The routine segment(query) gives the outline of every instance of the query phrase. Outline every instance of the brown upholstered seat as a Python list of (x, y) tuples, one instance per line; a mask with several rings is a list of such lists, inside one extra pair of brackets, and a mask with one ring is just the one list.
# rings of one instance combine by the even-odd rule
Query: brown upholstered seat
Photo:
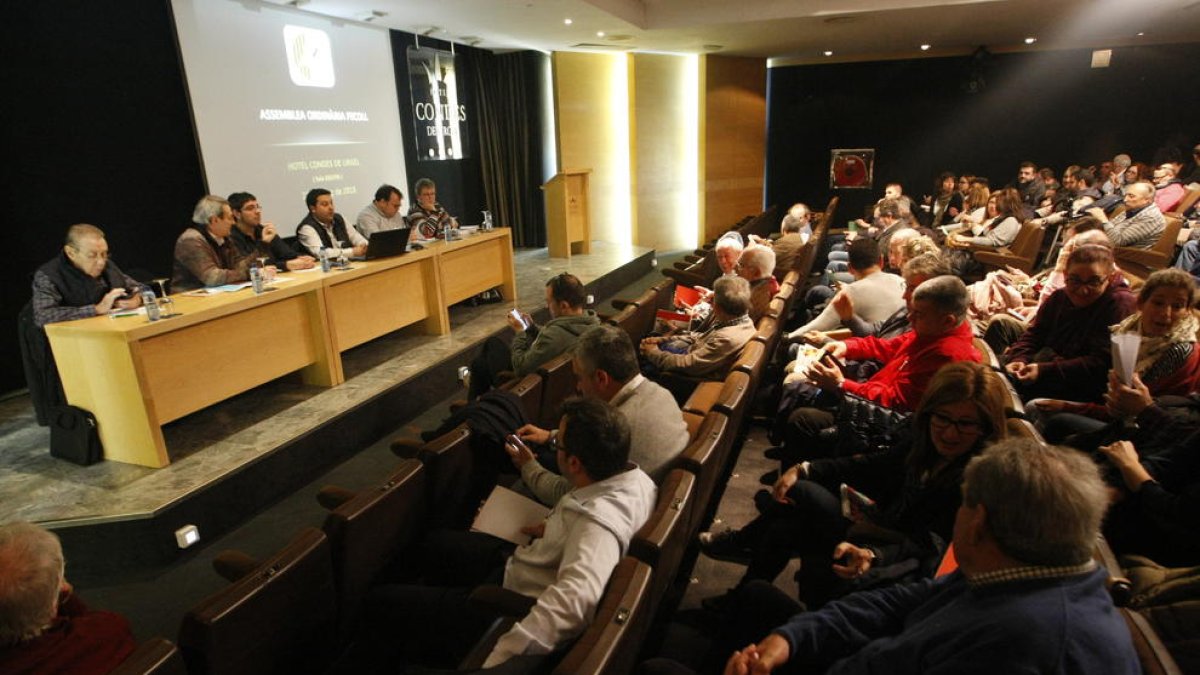
[(110, 675), (187, 675), (188, 671), (181, 653), (172, 642), (160, 637), (155, 637), (139, 645), (136, 650), (111, 672)]
[(314, 528), (305, 528), (280, 552), (264, 561), (255, 571), (200, 602), (184, 616), (178, 642), (192, 675), (260, 675), (266, 673), (319, 672), (332, 658), (336, 642), (337, 608), (329, 543), (324, 533)]
[(650, 603), (651, 568), (645, 563), (626, 555), (616, 567), (592, 622), (566, 654), (556, 668), (552, 671), (554, 675), (618, 675), (632, 672), (653, 617), (647, 607)]

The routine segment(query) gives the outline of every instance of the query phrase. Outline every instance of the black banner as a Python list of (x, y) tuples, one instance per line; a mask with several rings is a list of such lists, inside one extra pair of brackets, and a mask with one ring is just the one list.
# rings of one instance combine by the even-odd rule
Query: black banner
[(408, 47), (407, 54), (416, 145), (419, 161), (432, 161), (461, 159), (469, 155), (469, 138), (466, 127), (467, 111), (459, 96), (455, 66), (455, 55), (451, 52), (428, 48)]

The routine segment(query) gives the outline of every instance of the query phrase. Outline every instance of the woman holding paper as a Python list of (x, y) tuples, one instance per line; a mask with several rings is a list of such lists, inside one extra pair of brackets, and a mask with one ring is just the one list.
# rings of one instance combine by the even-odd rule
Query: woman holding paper
[[(1189, 274), (1177, 269), (1165, 269), (1152, 273), (1139, 292), (1136, 312), (1112, 327), (1112, 343), (1114, 374), (1123, 384), (1143, 383), (1153, 397), (1165, 395), (1186, 395), (1200, 388), (1200, 351), (1197, 347), (1196, 338), (1200, 324), (1193, 309), (1197, 292), (1195, 282)], [(1079, 403), (1054, 399), (1040, 399), (1034, 402), (1044, 421), (1044, 434), (1049, 442), (1058, 442), (1070, 434), (1092, 429), (1112, 420), (1104, 405), (1095, 403)]]

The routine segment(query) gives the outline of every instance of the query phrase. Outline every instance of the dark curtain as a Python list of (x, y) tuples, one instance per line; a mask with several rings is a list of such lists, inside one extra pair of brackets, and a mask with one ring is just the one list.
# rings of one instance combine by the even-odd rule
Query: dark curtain
[(496, 226), (512, 227), (515, 247), (545, 247), (546, 233), (541, 185), (541, 131), (543, 102), (546, 96), (538, 71), (543, 54), (519, 52), (478, 59), (472, 72), (479, 112), (479, 150), (486, 201), (491, 207)]

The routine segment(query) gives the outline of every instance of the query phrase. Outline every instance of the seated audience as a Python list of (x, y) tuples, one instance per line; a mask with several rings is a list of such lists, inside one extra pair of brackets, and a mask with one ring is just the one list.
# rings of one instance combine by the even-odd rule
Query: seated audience
[(1106, 162), (1108, 172), (1104, 177), (1102, 184), (1100, 187), (1101, 191), (1104, 195), (1121, 194), (1124, 190), (1126, 183), (1126, 177), (1128, 168), (1132, 165), (1132, 160), (1128, 154), (1122, 154), (1115, 155), (1111, 162)]
[(230, 195), (228, 201), (235, 218), (234, 228), (230, 231), (230, 239), (238, 256), (251, 258), (264, 257), (270, 258), (268, 264), (279, 270), (298, 270), (313, 268), (317, 262), (310, 256), (299, 254), (279, 236), (273, 222), (262, 223), (262, 208), (253, 194), (246, 192), (238, 192)]
[(922, 211), (929, 214), (928, 226), (935, 228), (951, 222), (963, 209), (963, 195), (955, 190), (955, 175), (951, 172), (942, 172), (935, 184), (937, 195), (927, 195), (923, 198)]
[(995, 249), (1009, 246), (1015, 239), (1025, 219), (1024, 210), (1017, 192), (1011, 189), (1006, 189), (991, 195), (988, 202), (988, 219), (981, 227), (976, 236), (953, 232), (947, 235), (945, 244), (950, 250), (947, 255), (956, 274), (960, 276), (975, 275), (982, 272), (982, 268), (975, 260), (972, 252), (978, 248)]
[(1165, 229), (1165, 218), (1154, 201), (1155, 189), (1149, 182), (1137, 182), (1126, 187), (1124, 193), (1125, 210), (1110, 220), (1102, 208), (1089, 208), (1087, 213), (1101, 222), (1114, 247), (1127, 247), (1145, 249), (1150, 249), (1159, 241)]
[(794, 266), (798, 256), (812, 235), (811, 220), (811, 213), (805, 204), (797, 203), (791, 207), (783, 219), (780, 230), (781, 235), (777, 240), (766, 239), (751, 235), (750, 239), (754, 243), (772, 247), (776, 257), (774, 275), (778, 281), (782, 281), (784, 277)]
[[(875, 586), (900, 580), (898, 565), (915, 566), (915, 577), (931, 577), (952, 534), (954, 515), (960, 503), (962, 473), (968, 461), (988, 443), (1005, 438), (1008, 392), (1001, 378), (980, 363), (961, 362), (944, 365), (933, 378), (913, 418), (913, 441), (883, 452), (832, 459), (819, 459), (794, 465), (782, 474), (769, 495), (764, 489), (755, 497), (761, 514), (739, 530), (700, 534), (701, 551), (713, 558), (749, 563), (738, 588), (756, 579), (772, 582), (795, 554), (801, 555), (800, 598), (811, 610), (866, 583)], [(875, 508), (851, 519), (842, 511), (837, 490), (844, 483), (875, 501)]]
[(1118, 484), (1121, 489), (1110, 509), (1105, 525), (1105, 534), (1114, 550), (1120, 553), (1142, 555), (1168, 566), (1194, 566), (1200, 564), (1200, 524), (1194, 516), (1200, 509), (1200, 454), (1196, 450), (1200, 445), (1200, 430), (1194, 430), (1187, 436), (1176, 436), (1168, 443), (1156, 446), (1139, 445), (1123, 440), (1101, 447), (1100, 451), (1119, 472)]
[[(830, 673), (905, 672), (952, 672), (1139, 673), (1141, 669), (1126, 626), (1113, 604), (1105, 584), (1107, 573), (1091, 559), (1105, 507), (1105, 487), (1093, 462), (1077, 453), (1023, 439), (1009, 439), (986, 450), (967, 465), (952, 541), (959, 570), (941, 578), (850, 595), (817, 611), (798, 613), (759, 642), (737, 652), (727, 661), (726, 675), (766, 674), (786, 666)], [(779, 606), (776, 590), (759, 586), (766, 597), (747, 613), (748, 623), (774, 619), (762, 608)]]
[(653, 372), (666, 373), (715, 380), (723, 379), (742, 348), (753, 336), (756, 330), (748, 315), (751, 293), (748, 281), (738, 276), (721, 276), (714, 285), (712, 323), (706, 331), (689, 331), (670, 337), (648, 337), (641, 341), (640, 350)]
[(1016, 186), (1019, 200), (1025, 207), (1031, 210), (1039, 207), (1045, 192), (1045, 184), (1040, 178), (1036, 164), (1027, 161), (1020, 163)]
[[(838, 294), (831, 303), (840, 318), (842, 327), (849, 329), (854, 337), (874, 336), (885, 339), (897, 336), (909, 330), (908, 307), (912, 299), (912, 295), (916, 288), (926, 281), (935, 277), (950, 274), (950, 267), (938, 253), (924, 253), (907, 260), (903, 265), (904, 292), (902, 297), (903, 303), (892, 315), (880, 321), (869, 322), (859, 315), (851, 297), (843, 292)], [(831, 340), (824, 332), (802, 335), (805, 342), (819, 346)]]
[(473, 400), (492, 388), (498, 375), (505, 371), (513, 371), (519, 378), (536, 371), (538, 367), (573, 347), (580, 335), (600, 322), (594, 311), (586, 309), (586, 290), (578, 278), (568, 273), (563, 273), (551, 278), (545, 285), (545, 301), (552, 320), (543, 326), (538, 326), (528, 314), (523, 313), (520, 321), (510, 314), (505, 319), (515, 335), (510, 346), (494, 336), (487, 339), (480, 354), (470, 365), (469, 397)]
[(405, 219), (409, 227), (414, 228), (411, 237), (425, 239), (444, 238), (446, 227), (453, 228), (457, 227), (456, 221), (437, 200), (437, 191), (436, 184), (431, 179), (423, 178), (417, 181), (414, 188), (414, 192), (417, 196), (417, 201), (413, 203)]
[(770, 247), (752, 244), (742, 251), (735, 268), (738, 275), (747, 280), (751, 290), (751, 299), (748, 313), (752, 322), (756, 324), (767, 313), (770, 303), (780, 289), (779, 283), (773, 275), (776, 265), (775, 253)]
[[(982, 357), (974, 347), (971, 326), (966, 320), (967, 292), (961, 280), (951, 276), (939, 276), (924, 282), (913, 291), (907, 316), (913, 330), (891, 338), (866, 337), (828, 343), (822, 348), (837, 358), (857, 361), (872, 360), (882, 363), (882, 368), (863, 383), (847, 378), (840, 368), (816, 361), (809, 367), (808, 378), (823, 391), (833, 394), (834, 405), (844, 391), (898, 412), (911, 412), (924, 393), (932, 377), (945, 364), (956, 361), (982, 362)], [(785, 463), (820, 456), (829, 449), (820, 447), (818, 439), (822, 431), (835, 425), (835, 413), (822, 407), (801, 406), (788, 415), (785, 446), (781, 454)]]
[(972, 183), (969, 188), (969, 192), (965, 198), (963, 211), (955, 218), (953, 222), (972, 227), (981, 225), (986, 217), (986, 207), (991, 194), (987, 186)]
[(25, 522), (0, 525), (0, 672), (10, 675), (32, 675), (48, 673), (108, 673), (128, 657), (136, 646), (128, 621), (116, 613), (89, 610), (64, 577), (64, 557), (58, 536), (39, 527)]
[(314, 188), (307, 193), (305, 199), (310, 213), (297, 225), (296, 234), (301, 245), (313, 256), (319, 260), (322, 248), (331, 259), (345, 257), (360, 257), (365, 255), (368, 244), (367, 240), (353, 227), (348, 227), (342, 215), (336, 212), (331, 192), (321, 188)]
[(1177, 171), (1176, 165), (1168, 162), (1160, 165), (1153, 173), (1153, 184), (1155, 188), (1154, 200), (1161, 212), (1166, 213), (1172, 211), (1179, 203), (1187, 192), (1182, 182), (1176, 177)]
[(1089, 402), (1097, 399), (1103, 391), (1105, 374), (1109, 368), (1111, 357), (1109, 326), (1119, 322), (1134, 311), (1136, 301), (1125, 284), (1113, 283), (1115, 268), (1111, 249), (1089, 243), (1074, 249), (1069, 256), (1066, 268), (1066, 286), (1053, 294), (1042, 304), (1028, 328), (1003, 354), (1002, 359), (1023, 400), (1038, 398), (1074, 399)]
[(1040, 226), (1055, 225), (1082, 217), (1087, 207), (1103, 196), (1094, 186), (1095, 178), (1091, 172), (1084, 169), (1080, 169), (1064, 175), (1064, 197), (1051, 207), (1039, 210), (1037, 218), (1033, 219), (1033, 223)]
[(255, 261), (252, 257), (239, 255), (230, 238), (234, 223), (234, 217), (228, 201), (215, 195), (208, 195), (199, 200), (193, 212), (192, 225), (179, 236), (175, 244), (173, 273), (171, 285), (172, 291), (177, 292), (249, 281), (249, 266)]
[(403, 194), (393, 186), (386, 184), (379, 187), (376, 191), (372, 202), (363, 208), (356, 217), (355, 226), (360, 233), (369, 240), (372, 234), (379, 231), (399, 229), (409, 227), (406, 218), (399, 214), (403, 204)]
[(109, 251), (104, 232), (90, 224), (77, 224), (68, 228), (65, 244), (61, 253), (40, 267), (34, 274), (32, 289), (32, 305), (34, 324), (39, 327), (52, 323), (108, 314), (112, 311), (140, 307), (142, 285), (124, 273), (109, 257)]
[(904, 281), (900, 276), (882, 271), (879, 246), (870, 237), (853, 240), (849, 248), (849, 271), (856, 281), (843, 287), (815, 318), (786, 335), (788, 339), (795, 340), (812, 331), (830, 331), (838, 327), (841, 321), (838, 310), (834, 306), (838, 295), (851, 302), (855, 312), (866, 322), (882, 321), (893, 315), (903, 305)]
[[(657, 483), (661, 482), (689, 440), (688, 431), (679, 407), (669, 391), (639, 373), (636, 352), (627, 333), (616, 326), (602, 324), (584, 331), (574, 348), (573, 369), (581, 396), (603, 400), (624, 414), (631, 431), (629, 458)], [(509, 450), (525, 484), (541, 502), (553, 506), (571, 488), (565, 478), (541, 465), (532, 455), (515, 447)], [(545, 430), (529, 423), (517, 430), (516, 435), (524, 442), (545, 446), (557, 440), (558, 430)]]
[(483, 665), (490, 669), (518, 657), (529, 668), (582, 633), (592, 618), (614, 568), (656, 505), (656, 486), (644, 472), (628, 463), (630, 432), (624, 416), (610, 405), (592, 397), (565, 400), (556, 447), (558, 465), (572, 488), (540, 523), (531, 523), (522, 530), (534, 538), (521, 547), (480, 532), (437, 531), (428, 540), (417, 565), (423, 573), (421, 585), (381, 585), (373, 591), (364, 622), (370, 637), (360, 641), (346, 661), (347, 672), (397, 672), (414, 662), (453, 668), (497, 617), (469, 604), (469, 592), (479, 584), (502, 583), (503, 587), (537, 601), (527, 614), (499, 638)]
[[(1196, 285), (1191, 276), (1179, 270), (1168, 269), (1153, 272), (1138, 292), (1136, 312), (1111, 328), (1114, 335), (1134, 333), (1140, 336), (1134, 372), (1139, 382), (1145, 383), (1152, 396), (1186, 395), (1200, 389), (1200, 351), (1195, 342), (1200, 323), (1192, 309), (1196, 299)], [(1069, 434), (1094, 428), (1096, 424), (1088, 424), (1085, 420), (1095, 420), (1100, 423), (1111, 421), (1104, 406), (1097, 403), (1083, 403), (1053, 399), (1037, 399), (1036, 404), (1045, 437), (1049, 442), (1058, 443)]]

